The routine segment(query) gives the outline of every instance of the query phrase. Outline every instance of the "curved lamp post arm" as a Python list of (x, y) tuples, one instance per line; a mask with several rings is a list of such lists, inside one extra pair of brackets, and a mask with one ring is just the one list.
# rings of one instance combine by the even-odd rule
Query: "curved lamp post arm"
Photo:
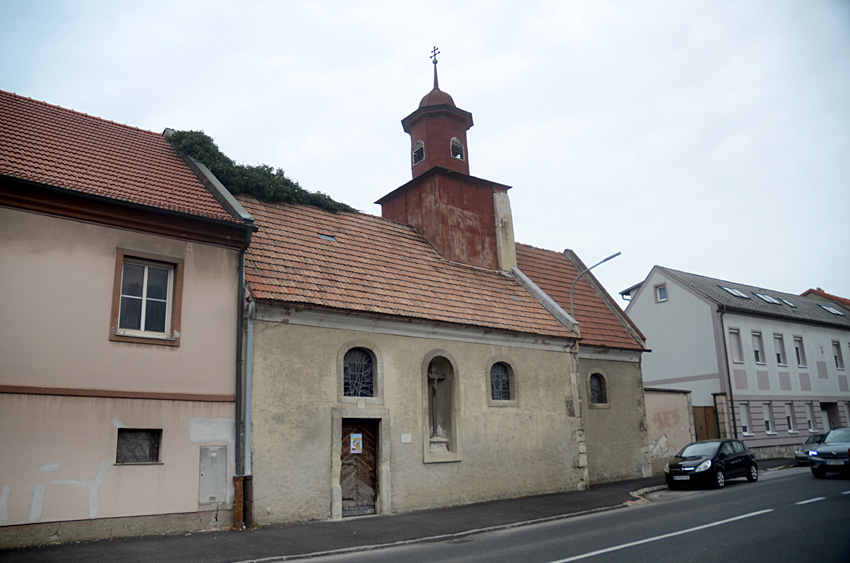
[(577, 276), (572, 284), (570, 291), (570, 316), (575, 319), (573, 308), (573, 291), (577, 283), (582, 276), (594, 268), (622, 254), (619, 251), (614, 254), (607, 257), (594, 265), (589, 267), (584, 270)]

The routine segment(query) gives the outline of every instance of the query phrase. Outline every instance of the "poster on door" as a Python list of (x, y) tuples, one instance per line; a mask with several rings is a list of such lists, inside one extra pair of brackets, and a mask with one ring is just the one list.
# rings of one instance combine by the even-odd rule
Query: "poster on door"
[(362, 433), (352, 433), (350, 436), (350, 454), (362, 454), (363, 448)]

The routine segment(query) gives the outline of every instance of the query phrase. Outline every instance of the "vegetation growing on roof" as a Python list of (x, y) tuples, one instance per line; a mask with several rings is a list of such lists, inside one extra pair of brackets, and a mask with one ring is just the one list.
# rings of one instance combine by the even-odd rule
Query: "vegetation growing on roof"
[(322, 192), (311, 192), (301, 187), (298, 183), (286, 177), (283, 170), (263, 164), (254, 166), (238, 164), (222, 153), (212, 138), (201, 131), (175, 131), (167, 139), (175, 149), (186, 153), (204, 164), (224, 185), (232, 194), (247, 194), (268, 202), (281, 202), (306, 204), (334, 212), (343, 211), (355, 211), (355, 209), (343, 203), (337, 202)]

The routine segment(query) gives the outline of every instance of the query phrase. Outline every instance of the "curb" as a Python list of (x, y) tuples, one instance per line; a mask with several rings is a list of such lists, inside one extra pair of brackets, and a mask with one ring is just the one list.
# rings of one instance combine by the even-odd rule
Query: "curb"
[(504, 530), (567, 519), (573, 517), (615, 510), (628, 507), (636, 504), (633, 500), (617, 505), (611, 506), (523, 521), (457, 532), (380, 544), (375, 544), (315, 552), (303, 554), (275, 556), (270, 557), (237, 561), (232, 563), (276, 563), (353, 553), (365, 552), (375, 550), (423, 543), (447, 541), (497, 531)]

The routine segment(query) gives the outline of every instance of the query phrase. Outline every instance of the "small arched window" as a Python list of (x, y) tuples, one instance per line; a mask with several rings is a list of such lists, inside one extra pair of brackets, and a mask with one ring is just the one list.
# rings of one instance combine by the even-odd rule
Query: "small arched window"
[(602, 375), (594, 373), (595, 374), (591, 374), (589, 382), (590, 386), (590, 400), (591, 404), (605, 404), (608, 402), (606, 385), (604, 377)]
[(496, 362), (491, 368), (490, 372), (491, 394), (491, 400), (510, 401), (512, 397), (511, 393), (510, 368), (505, 362)]
[(465, 160), (465, 152), (463, 143), (457, 138), (452, 138), (450, 142), (451, 150), (451, 157), (460, 160)]
[(364, 348), (352, 348), (345, 353), (343, 365), (343, 392), (344, 396), (353, 397), (374, 397), (374, 358), (370, 351)]
[(425, 156), (424, 142), (421, 140), (417, 140), (413, 147), (412, 154), (412, 160), (413, 166), (417, 165), (423, 161)]

